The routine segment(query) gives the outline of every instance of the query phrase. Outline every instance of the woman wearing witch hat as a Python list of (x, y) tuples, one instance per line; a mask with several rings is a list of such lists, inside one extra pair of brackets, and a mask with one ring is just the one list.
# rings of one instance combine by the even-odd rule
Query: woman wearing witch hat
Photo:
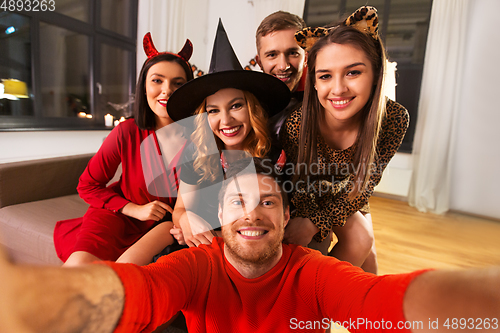
[[(54, 242), (59, 257), (68, 266), (78, 265), (98, 260), (116, 260), (133, 244), (151, 229), (159, 224), (168, 231), (172, 226), (172, 222), (159, 223), (163, 221), (171, 221), (171, 213), (177, 194), (179, 168), (176, 166), (185, 143), (184, 129), (175, 124), (167, 112), (166, 105), (171, 94), (183, 84), (193, 79), (192, 71), (188, 61), (192, 53), (192, 44), (188, 39), (182, 50), (177, 54), (157, 51), (148, 32), (144, 38), (144, 48), (148, 57), (141, 70), (136, 88), (134, 111), (134, 119), (129, 119), (121, 123), (111, 131), (96, 154), (90, 161), (79, 181), (78, 190), (80, 195), (90, 206), (86, 214), (81, 218), (57, 222), (54, 234)], [(164, 247), (157, 249), (151, 248), (152, 254), (130, 251), (121, 260), (141, 264)], [(115, 183), (107, 186), (121, 163), (122, 169), (121, 178)], [(161, 137), (168, 137), (168, 144), (161, 144)]]
[[(218, 203), (217, 196), (224, 173), (224, 167), (235, 160), (251, 156), (263, 158), (267, 157), (284, 165), (285, 156), (281, 149), (272, 146), (267, 126), (267, 118), (282, 110), (289, 102), (290, 92), (287, 86), (277, 78), (264, 73), (244, 70), (236, 56), (221, 22), (219, 20), (210, 66), (209, 73), (186, 84), (177, 90), (168, 101), (168, 109), (171, 118), (192, 130), (190, 143), (183, 152), (179, 190), (179, 194), (173, 214), (173, 221), (176, 227), (170, 231), (180, 243), (192, 246), (211, 242), (214, 232), (220, 225), (217, 215)], [(149, 234), (158, 232), (154, 229)]]

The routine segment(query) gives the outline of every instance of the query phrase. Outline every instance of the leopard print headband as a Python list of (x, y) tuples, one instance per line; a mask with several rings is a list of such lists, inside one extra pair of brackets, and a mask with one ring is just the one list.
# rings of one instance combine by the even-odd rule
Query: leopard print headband
[[(346, 26), (351, 26), (362, 32), (366, 33), (376, 40), (379, 38), (378, 31), (378, 17), (376, 8), (371, 6), (362, 6), (347, 18), (342, 24)], [(331, 28), (315, 27), (307, 27), (295, 33), (295, 39), (298, 45), (307, 52), (309, 51), (319, 38), (326, 36), (331, 30), (336, 28), (336, 26)]]

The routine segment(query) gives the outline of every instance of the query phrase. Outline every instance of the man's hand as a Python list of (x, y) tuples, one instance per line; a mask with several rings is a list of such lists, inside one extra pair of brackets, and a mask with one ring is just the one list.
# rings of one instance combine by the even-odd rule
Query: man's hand
[(314, 235), (320, 231), (308, 218), (299, 217), (295, 217), (289, 221), (285, 229), (285, 233), (283, 242), (289, 244), (297, 244), (303, 246), (307, 246), (311, 241)]
[(127, 204), (121, 209), (121, 213), (128, 216), (135, 218), (141, 221), (149, 221), (147, 220), (160, 221), (164, 217), (167, 211), (173, 214), (173, 209), (169, 205), (158, 200), (156, 200), (151, 202), (144, 205), (138, 205), (131, 202)]

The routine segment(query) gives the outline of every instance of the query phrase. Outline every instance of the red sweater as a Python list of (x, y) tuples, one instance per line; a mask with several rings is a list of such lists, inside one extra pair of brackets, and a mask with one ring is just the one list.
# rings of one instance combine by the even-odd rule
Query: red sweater
[(153, 330), (180, 310), (184, 312), (189, 332), (239, 332), (324, 332), (331, 320), (341, 322), (351, 332), (361, 331), (370, 332), (369, 320), (372, 327), (397, 327), (398, 323), (404, 322), (402, 307), (404, 293), (409, 283), (419, 272), (404, 275), (376, 276), (332, 257), (325, 257), (317, 251), (294, 245), (283, 245), (283, 255), (278, 264), (263, 276), (253, 279), (244, 278), (228, 263), (223, 254), (223, 240), (218, 238), (210, 245), (178, 251), (163, 258), (157, 263), (142, 267), (108, 263), (119, 275), (125, 287), (125, 305), (123, 314), (115, 332), (147, 332)]

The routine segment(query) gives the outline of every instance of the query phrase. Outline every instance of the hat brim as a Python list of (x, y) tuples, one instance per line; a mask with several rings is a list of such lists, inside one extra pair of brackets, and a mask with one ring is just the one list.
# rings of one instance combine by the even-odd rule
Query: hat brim
[(291, 96), (290, 90), (285, 83), (271, 75), (260, 72), (248, 70), (231, 70), (212, 73), (208, 74), (190, 81), (185, 84), (175, 91), (168, 100), (167, 107), (168, 113), (171, 119), (175, 121), (181, 120), (193, 115), (195, 111), (205, 99), (207, 97), (214, 94), (218, 91), (225, 88), (233, 88), (251, 92), (258, 100), (267, 113), (269, 118), (283, 110), (289, 103)]

